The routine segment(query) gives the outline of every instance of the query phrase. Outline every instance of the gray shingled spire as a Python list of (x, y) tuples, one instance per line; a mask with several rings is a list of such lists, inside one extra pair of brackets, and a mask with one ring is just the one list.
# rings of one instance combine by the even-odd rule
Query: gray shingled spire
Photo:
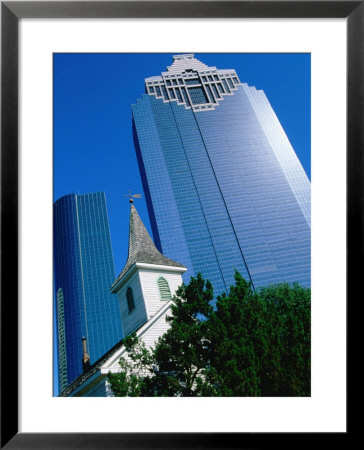
[(117, 283), (135, 263), (142, 263), (160, 265), (178, 267), (184, 267), (184, 266), (166, 257), (159, 252), (155, 246), (144, 225), (140, 218), (140, 217), (132, 202), (131, 203), (130, 211), (129, 234), (129, 245), (128, 258), (124, 268), (112, 286), (113, 288)]

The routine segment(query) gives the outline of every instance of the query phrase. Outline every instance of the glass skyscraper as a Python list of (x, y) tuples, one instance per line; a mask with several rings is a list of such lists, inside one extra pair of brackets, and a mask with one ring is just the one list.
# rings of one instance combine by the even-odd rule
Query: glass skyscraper
[(55, 287), (57, 306), (58, 358), (60, 391), (82, 373), (82, 336), (87, 339), (87, 350), (92, 364), (123, 338), (119, 306), (116, 297), (110, 293), (110, 288), (115, 279), (115, 275), (105, 197), (105, 193), (92, 193), (83, 195), (69, 194), (57, 200), (54, 205), (54, 255)]
[(184, 277), (186, 282), (199, 271), (211, 281), (216, 295), (228, 290), (234, 282), (234, 269), (238, 270), (256, 288), (278, 282), (297, 282), (306, 287), (310, 287), (310, 183), (264, 92), (242, 82), (234, 69), (220, 69), (203, 64), (191, 54), (173, 56), (173, 64), (158, 76), (153, 76), (145, 79), (146, 92), (131, 106), (135, 146), (155, 242), (160, 251), (189, 268)]

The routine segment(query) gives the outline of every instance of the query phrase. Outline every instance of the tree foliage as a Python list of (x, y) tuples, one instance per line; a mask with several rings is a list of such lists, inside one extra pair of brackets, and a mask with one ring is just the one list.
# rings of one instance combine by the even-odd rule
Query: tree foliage
[(154, 349), (149, 349), (133, 334), (124, 340), (128, 357), (120, 361), (121, 373), (108, 375), (112, 390), (116, 396), (310, 396), (310, 290), (297, 285), (281, 284), (264, 288), (255, 293), (248, 282), (236, 271), (234, 284), (228, 293), (217, 297), (216, 306), (212, 308), (213, 290), (210, 281), (204, 281), (200, 274), (187, 285), (183, 284), (176, 292), (168, 319), (171, 328), (157, 341)]

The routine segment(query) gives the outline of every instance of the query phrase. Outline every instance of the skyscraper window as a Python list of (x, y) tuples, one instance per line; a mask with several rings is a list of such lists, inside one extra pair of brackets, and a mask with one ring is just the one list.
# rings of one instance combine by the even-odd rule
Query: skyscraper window
[(195, 88), (190, 88), (188, 89), (192, 104), (199, 104), (208, 103), (208, 100), (204, 91), (202, 87), (193, 87)]
[(200, 84), (200, 80), (197, 78), (193, 78), (191, 79), (186, 79), (186, 82), (185, 80), (186, 85), (191, 85)]
[(222, 81), (226, 92), (229, 93), (230, 93), (230, 90), (226, 81), (226, 79), (223, 79)]
[(210, 85), (206, 85), (206, 88), (211, 102), (216, 103), (214, 96), (211, 89)]
[(179, 88), (176, 89), (176, 94), (179, 102), (181, 103), (183, 102), (181, 94)]

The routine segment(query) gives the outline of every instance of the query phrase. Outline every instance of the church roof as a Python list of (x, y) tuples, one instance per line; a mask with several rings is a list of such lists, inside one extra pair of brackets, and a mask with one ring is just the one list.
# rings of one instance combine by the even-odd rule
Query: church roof
[(184, 266), (166, 257), (157, 250), (138, 213), (133, 204), (131, 202), (129, 229), (129, 248), (127, 261), (123, 269), (112, 286), (112, 289), (118, 282), (129, 270), (135, 263), (142, 263), (184, 268)]
[[(68, 397), (74, 391), (83, 385), (91, 377), (98, 372), (102, 375), (104, 375), (109, 371), (110, 367), (106, 366), (106, 370), (102, 371), (104, 365), (109, 362), (112, 357), (116, 358), (119, 361), (125, 351), (124, 341), (125, 337), (117, 343), (94, 363), (90, 367), (86, 372), (81, 374), (59, 393), (58, 397)], [(165, 303), (159, 311), (148, 321), (136, 330), (136, 336), (140, 338), (159, 322), (164, 313), (171, 307), (172, 301), (170, 301)], [(121, 349), (124, 352), (120, 352)]]
[(93, 375), (100, 370), (101, 366), (114, 354), (123, 346), (124, 338), (116, 344), (107, 352), (103, 355), (93, 364), (92, 364), (87, 372), (81, 374), (74, 380), (64, 389), (59, 393), (58, 397), (67, 397), (75, 390), (83, 384), (88, 379)]

